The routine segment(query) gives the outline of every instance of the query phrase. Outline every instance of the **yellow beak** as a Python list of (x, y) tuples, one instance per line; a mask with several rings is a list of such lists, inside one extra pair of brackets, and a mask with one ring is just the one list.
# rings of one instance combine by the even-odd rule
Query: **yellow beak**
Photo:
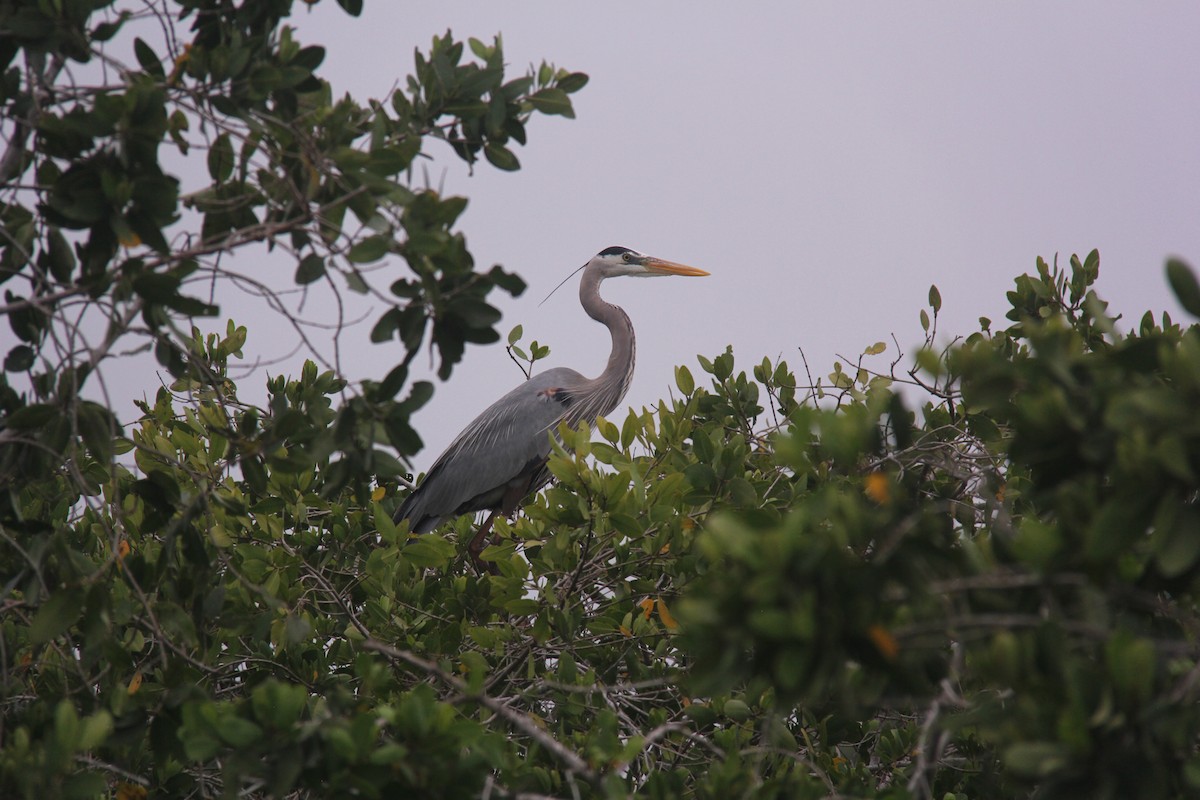
[(654, 273), (668, 275), (693, 276), (709, 276), (709, 272), (693, 267), (652, 257), (647, 257), (643, 263), (648, 270)]

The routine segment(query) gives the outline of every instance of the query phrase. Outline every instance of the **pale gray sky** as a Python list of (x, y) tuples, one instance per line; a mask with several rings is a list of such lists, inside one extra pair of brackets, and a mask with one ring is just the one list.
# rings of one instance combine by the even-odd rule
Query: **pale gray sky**
[[(707, 268), (712, 278), (607, 282), (604, 294), (627, 309), (639, 334), (638, 372), (626, 402), (637, 407), (655, 402), (671, 385), (673, 366), (733, 345), (743, 367), (781, 354), (798, 367), (797, 346), (825, 373), (836, 352), (851, 356), (894, 333), (907, 349), (921, 339), (917, 316), (932, 282), (944, 296), (943, 332), (971, 332), (982, 314), (1000, 322), (1013, 276), (1033, 269), (1035, 257), (1101, 249), (1101, 292), (1132, 326), (1147, 307), (1179, 313), (1162, 276), (1163, 259), (1174, 252), (1200, 263), (1200, 64), (1194, 54), (1200, 7), (1194, 3), (814, 4), (621, 3), (367, 2), (363, 19), (350, 21), (328, 2), (298, 21), (301, 38), (326, 44), (325, 76), (355, 96), (381, 96), (411, 68), (413, 49), (449, 27), (461, 38), (503, 33), (508, 60), (516, 70), (544, 58), (592, 77), (576, 98), (577, 120), (535, 118), (516, 175), (482, 167), (470, 178), (443, 153), (431, 176), (472, 200), (461, 224), (479, 261), (518, 270), (531, 285), (525, 296), (504, 306), (504, 330), (516, 323), (554, 348), (550, 363), (597, 374), (607, 356), (608, 336), (578, 308), (573, 283), (540, 308), (536, 305), (559, 280), (599, 249), (616, 243)], [(464, 424), (521, 378), (499, 346), (475, 348), (417, 421), (428, 447), (416, 463), (425, 467)], [(365, 348), (361, 375), (388, 361), (374, 348)]]
[[(628, 311), (639, 334), (638, 370), (626, 403), (644, 406), (667, 394), (675, 364), (695, 365), (695, 354), (714, 355), (731, 343), (744, 369), (769, 355), (799, 366), (798, 346), (823, 375), (837, 352), (852, 357), (876, 340), (898, 341), (909, 350), (921, 339), (917, 318), (932, 282), (944, 297), (942, 332), (970, 333), (981, 314), (1001, 322), (1012, 277), (1034, 267), (1035, 258), (1101, 249), (1101, 292), (1131, 327), (1148, 307), (1184, 318), (1170, 297), (1161, 266), (1169, 253), (1200, 263), (1200, 67), (1195, 51), (1200, 5), (1072, 2), (808, 4), (483, 2), (368, 2), (356, 21), (328, 1), (297, 16), (298, 38), (329, 50), (322, 72), (340, 93), (381, 98), (412, 69), (412, 51), (449, 27), (462, 39), (502, 33), (514, 74), (544, 58), (592, 77), (575, 97), (577, 120), (536, 117), (515, 175), (481, 165), (471, 177), (447, 151), (434, 148), (429, 177), (471, 200), (460, 225), (482, 269), (496, 262), (523, 275), (531, 287), (519, 300), (502, 303), (504, 333), (515, 323), (554, 349), (549, 363), (596, 375), (607, 357), (608, 336), (578, 308), (574, 280), (540, 309), (537, 303), (564, 277), (603, 247), (619, 244), (708, 269), (709, 279), (609, 280), (603, 293)], [(473, 349), (416, 422), (427, 446), (415, 463), (423, 469), (471, 418), (521, 379), (500, 345)], [(348, 336), (363, 343), (343, 353), (350, 378), (381, 377), (399, 356), (399, 345), (371, 346), (369, 321)], [(289, 333), (229, 304), (224, 310), (250, 326), (252, 338), (268, 355), (291, 350)]]

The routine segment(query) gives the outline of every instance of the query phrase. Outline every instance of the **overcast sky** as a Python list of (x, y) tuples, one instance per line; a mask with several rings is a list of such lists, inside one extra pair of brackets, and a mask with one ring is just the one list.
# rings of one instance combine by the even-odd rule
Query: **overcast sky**
[[(814, 4), (483, 2), (367, 2), (362, 18), (349, 18), (331, 1), (297, 14), (298, 39), (328, 48), (322, 73), (339, 93), (382, 98), (412, 70), (413, 51), (450, 27), (460, 39), (502, 34), (513, 74), (545, 59), (592, 77), (575, 99), (577, 120), (536, 117), (515, 175), (482, 165), (471, 175), (435, 144), (429, 178), (471, 201), (460, 225), (482, 269), (496, 262), (523, 275), (531, 289), (502, 306), (504, 333), (515, 324), (554, 349), (547, 366), (569, 366), (595, 376), (608, 356), (608, 335), (578, 308), (575, 280), (539, 309), (538, 303), (561, 279), (603, 247), (618, 244), (708, 269), (709, 279), (609, 280), (603, 294), (627, 310), (639, 335), (637, 374), (625, 402), (640, 408), (667, 394), (675, 365), (734, 346), (741, 367), (781, 355), (798, 367), (801, 346), (814, 369), (826, 374), (836, 353), (853, 357), (868, 345), (896, 339), (910, 351), (922, 336), (917, 317), (933, 282), (944, 297), (942, 332), (970, 334), (982, 314), (1001, 322), (1012, 279), (1044, 258), (1101, 250), (1100, 292), (1132, 327), (1146, 309), (1178, 311), (1164, 280), (1163, 261), (1174, 253), (1200, 264), (1200, 63), (1195, 56), (1200, 4), (1067, 2)], [(414, 462), (422, 470), (472, 417), (522, 378), (498, 345), (473, 349), (416, 422), (428, 448)], [(350, 378), (381, 377), (400, 356), (399, 345), (370, 346), (366, 322), (345, 364)], [(292, 349), (287, 335), (244, 318), (257, 345), (276, 354)]]

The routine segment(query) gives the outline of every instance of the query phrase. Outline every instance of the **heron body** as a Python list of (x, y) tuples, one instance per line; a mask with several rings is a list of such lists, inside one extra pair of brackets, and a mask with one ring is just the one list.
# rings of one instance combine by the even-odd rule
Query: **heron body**
[(414, 532), (427, 533), (449, 517), (500, 507), (504, 496), (510, 490), (521, 492), (521, 499), (546, 483), (543, 469), (550, 451), (549, 435), (568, 415), (572, 405), (579, 405), (564, 387), (581, 385), (586, 379), (576, 371), (566, 368), (556, 368), (538, 374), (505, 395), (464, 429), (427, 473), (420, 486), (408, 496), (397, 512), (397, 519), (408, 519)]
[(551, 448), (551, 437), (563, 421), (572, 427), (583, 421), (593, 424), (597, 417), (609, 414), (620, 402), (629, 387), (635, 364), (635, 332), (624, 310), (600, 298), (598, 285), (608, 277), (671, 275), (700, 276), (709, 274), (702, 270), (647, 256), (624, 247), (610, 247), (600, 252), (581, 268), (580, 303), (591, 317), (609, 328), (613, 346), (604, 372), (592, 380), (569, 368), (554, 368), (535, 375), (496, 401), (465, 428), (431, 467), (422, 482), (404, 500), (393, 517), (397, 523), (408, 519), (412, 532), (427, 533), (449, 518), (484, 510), (493, 511), (468, 548), (476, 564), (496, 512), (511, 516), (525, 497), (543, 487), (551, 478), (546, 466)]

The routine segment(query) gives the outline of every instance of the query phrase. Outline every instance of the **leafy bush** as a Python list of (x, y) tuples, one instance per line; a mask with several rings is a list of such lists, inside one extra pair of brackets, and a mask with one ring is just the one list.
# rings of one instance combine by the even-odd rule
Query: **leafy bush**
[[(821, 381), (798, 384), (786, 364), (761, 363), (747, 377), (728, 352), (701, 362), (709, 387), (678, 368), (678, 398), (589, 431), (567, 432), (550, 465), (557, 479), (487, 553), (501, 574), (476, 578), (453, 540), (471, 534), (471, 519), (411, 541), (389, 521), (399, 492), (384, 479), (364, 504), (351, 489), (321, 493), (334, 462), (310, 453), (331, 421), (340, 379), (309, 364), (297, 380), (273, 379), (267, 409), (241, 408), (209, 383), (182, 378), (144, 409), (135, 429), (111, 443), (116, 463), (82, 457), (76, 468), (28, 485), (17, 497), (26, 528), (6, 528), (5, 703), (4, 780), (8, 793), (85, 795), (143, 787), (178, 794), (324, 795), (332, 785), (372, 796), (407, 790), (442, 796), (537, 795), (976, 797), (1156, 797), (1185, 795), (1197, 782), (1195, 691), (1196, 468), (1200, 330), (1144, 318), (1137, 332), (1120, 337), (1093, 293), (1095, 254), (1066, 276), (1050, 269), (1018, 280), (1010, 328), (977, 333), (899, 376), (842, 368)], [(225, 374), (246, 333), (232, 326), (228, 337), (194, 342), (206, 374)], [(233, 470), (263, 418), (290, 431), (261, 448), (258, 468)], [(920, 386), (928, 398), (918, 414), (906, 409)]]

